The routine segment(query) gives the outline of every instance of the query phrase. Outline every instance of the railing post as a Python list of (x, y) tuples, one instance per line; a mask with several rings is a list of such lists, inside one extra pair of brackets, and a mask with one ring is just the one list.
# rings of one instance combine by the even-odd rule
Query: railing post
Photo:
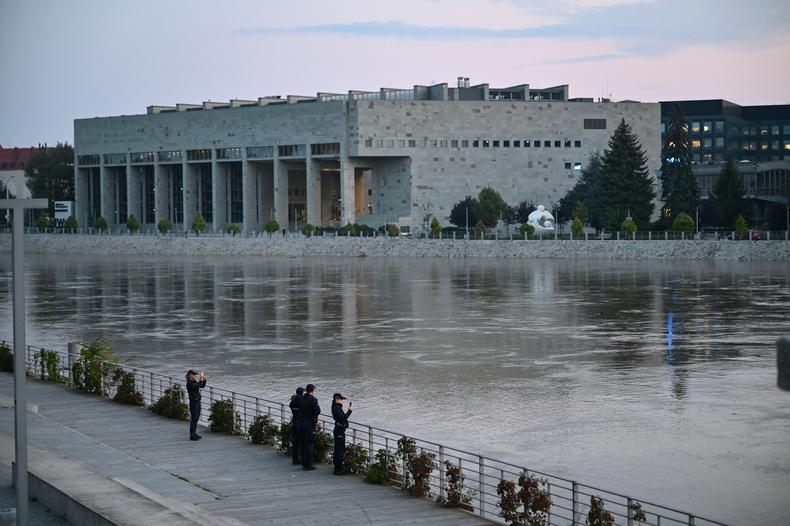
[(285, 417), (285, 405), (281, 403), (280, 406), (280, 419), (281, 417), (280, 425), (282, 426), (286, 422)]
[(546, 482), (546, 490), (548, 498), (549, 504), (549, 506), (547, 512), (547, 519), (546, 524), (551, 526), (551, 484), (550, 482)]
[(631, 498), (627, 498), (627, 525), (629, 526), (633, 526), (634, 522), (634, 515), (633, 506), (634, 502)]
[(479, 478), (478, 491), (479, 501), (478, 505), (479, 509), (479, 514), (482, 518), (484, 515), (484, 481), (485, 459), (481, 456), (479, 459)]
[(652, 231), (648, 231), (648, 241), (652, 241)]
[(445, 497), (445, 468), (444, 461), (445, 463), (444, 452), (444, 447), (440, 445), (439, 448), (439, 496), (442, 503)]
[(695, 524), (695, 518), (693, 515), (689, 515), (688, 524), (690, 526), (694, 526)]
[(209, 402), (213, 407), (214, 399), (214, 391), (213, 386), (209, 386)]
[(576, 482), (572, 482), (572, 518), (571, 525), (576, 526), (577, 522), (577, 517), (579, 514), (579, 494), (578, 485)]
[(589, 236), (588, 232), (585, 232), (584, 235), (585, 237), (585, 241), (588, 241), (589, 240)]
[(369, 462), (371, 465), (374, 461), (374, 455), (373, 434), (372, 427), (368, 425), (368, 446)]
[(665, 231), (664, 234), (664, 240), (667, 241), (668, 241), (668, 231)]
[(149, 383), (150, 399), (150, 403), (152, 406), (155, 402), (154, 397), (154, 377), (153, 372), (150, 372)]
[(619, 241), (620, 239), (620, 231), (618, 230), (616, 234), (616, 240)]
[(255, 416), (257, 417), (260, 413), (260, 399), (256, 397), (255, 399), (256, 403), (255, 408)]

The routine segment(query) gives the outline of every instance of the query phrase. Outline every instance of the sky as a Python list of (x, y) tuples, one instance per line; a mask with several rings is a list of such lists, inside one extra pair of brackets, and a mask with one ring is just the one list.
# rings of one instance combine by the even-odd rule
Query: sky
[(790, 0), (307, 0), (275, 1), (263, 0), (0, 0), (0, 145), (5, 147), (72, 142), (74, 118), (144, 113), (147, 106), (279, 95), (411, 87), (416, 84), (453, 83), (459, 75), (497, 88), (526, 83), (537, 88), (569, 83), (571, 97), (608, 97), (652, 102), (666, 100), (722, 98), (741, 104), (790, 104)]

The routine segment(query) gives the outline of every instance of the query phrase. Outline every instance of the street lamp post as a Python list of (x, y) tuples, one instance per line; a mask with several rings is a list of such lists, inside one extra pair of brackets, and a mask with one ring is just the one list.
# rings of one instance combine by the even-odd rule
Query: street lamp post
[(28, 479), (27, 456), (27, 428), (26, 415), (27, 405), (25, 389), (26, 361), (25, 320), (24, 253), (23, 245), (24, 237), (24, 209), (48, 209), (48, 199), (0, 199), (0, 209), (10, 209), (13, 213), (12, 257), (13, 277), (13, 328), (14, 350), (14, 405), (15, 421), (16, 505), (16, 522), (18, 526), (28, 526)]
[(466, 229), (466, 237), (468, 240), (469, 236), (469, 210), (468, 205), (465, 209)]

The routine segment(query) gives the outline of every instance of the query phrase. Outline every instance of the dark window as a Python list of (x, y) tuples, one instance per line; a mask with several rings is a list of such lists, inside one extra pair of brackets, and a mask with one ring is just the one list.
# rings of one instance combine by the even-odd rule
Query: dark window
[(409, 140), (408, 142), (408, 146), (411, 148), (415, 148), (416, 146), (416, 140)]
[(568, 148), (571, 147), (571, 141), (567, 139), (564, 142), (564, 147)]
[(554, 147), (556, 147), (558, 148), (562, 146), (562, 141), (559, 140), (555, 140), (554, 143)]
[(548, 148), (551, 147), (551, 141), (549, 140), (544, 140), (544, 147)]
[(311, 144), (311, 155), (339, 155), (340, 151), (340, 143), (322, 143), (320, 144)]
[(498, 140), (494, 140), (493, 143), (493, 147), (500, 147), (500, 141)]
[(519, 140), (515, 140), (514, 142), (513, 140), (513, 147), (517, 148), (521, 146), (521, 144)]
[(510, 141), (508, 140), (504, 140), (503, 143), (503, 147), (510, 147)]
[(579, 148), (581, 147), (581, 140), (575, 140), (574, 143), (574, 147)]
[(531, 145), (531, 141), (529, 140), (525, 140), (523, 141), (523, 145), (525, 148), (529, 148)]
[(468, 148), (469, 144), (469, 141), (467, 140), (462, 140), (461, 143), (461, 147), (464, 148)]
[(458, 140), (451, 140), (450, 143), (451, 147), (454, 148), (458, 148)]
[(490, 145), (490, 141), (488, 140), (483, 140), (483, 147), (489, 147)]
[(479, 147), (479, 140), (473, 140), (473, 147)]
[(541, 147), (541, 143), (540, 140), (535, 140), (534, 142), (534, 146), (535, 148), (539, 148)]
[(564, 167), (566, 170), (570, 170), (572, 165), (571, 164), (570, 162), (566, 162), (564, 163)]
[(584, 119), (584, 129), (606, 129), (606, 119)]
[[(211, 149), (201, 149), (197, 150), (187, 150), (187, 161), (206, 161), (211, 160)], [(205, 220), (205, 214), (204, 217)]]

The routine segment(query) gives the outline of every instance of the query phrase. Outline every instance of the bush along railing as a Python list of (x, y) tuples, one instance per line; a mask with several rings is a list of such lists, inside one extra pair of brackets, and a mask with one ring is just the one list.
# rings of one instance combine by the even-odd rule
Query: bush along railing
[(13, 357), (13, 352), (10, 346), (3, 341), (0, 345), (0, 371), (9, 372), (13, 372), (14, 368)]
[[(589, 524), (628, 526), (643, 524), (667, 526), (692, 525), (699, 526), (724, 525), (719, 522), (603, 489), (433, 442), (350, 421), (347, 437), (345, 469), (364, 478), (367, 483), (397, 487), (413, 496), (434, 499), (442, 505), (461, 509), (493, 521), (507, 524), (559, 526)], [(108, 344), (100, 339), (77, 352), (44, 351), (34, 346), (27, 346), (26, 363), (29, 375), (48, 380), (58, 379), (77, 389), (109, 398), (117, 402), (148, 406), (153, 413), (171, 418), (188, 420), (184, 379), (113, 362)], [(290, 411), (285, 402), (273, 401), (211, 385), (204, 390), (201, 423), (216, 432), (238, 435), (264, 446), (276, 445), (280, 452), (291, 456), (291, 432)], [(314, 457), (316, 462), (328, 462), (333, 444), (331, 434), (324, 431), (333, 425), (332, 416), (321, 414), (316, 431)], [(9, 344), (0, 341), (0, 369), (10, 366), (13, 356)]]

